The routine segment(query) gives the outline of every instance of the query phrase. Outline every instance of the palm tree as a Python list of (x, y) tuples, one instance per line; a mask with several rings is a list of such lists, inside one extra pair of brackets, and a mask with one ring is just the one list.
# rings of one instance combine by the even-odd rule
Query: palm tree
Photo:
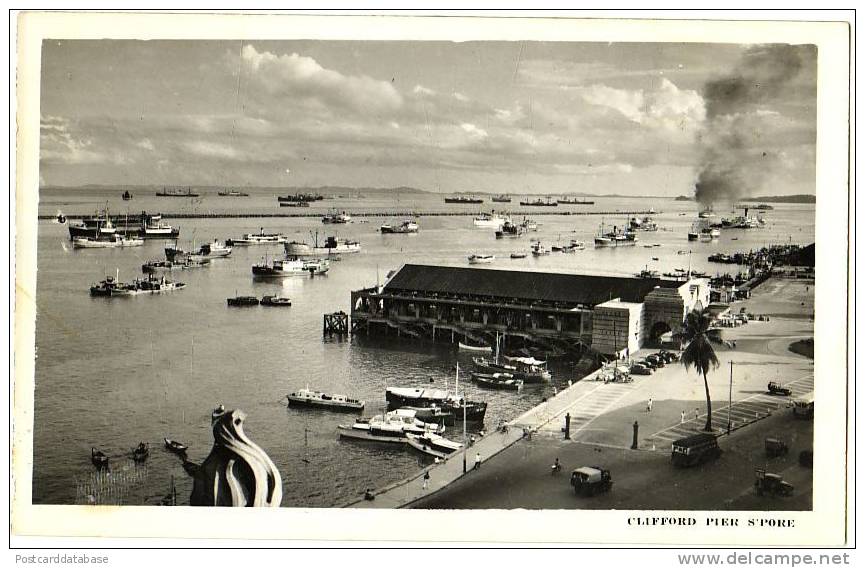
[(712, 345), (722, 343), (718, 329), (710, 329), (711, 317), (704, 312), (695, 310), (688, 313), (683, 324), (681, 336), (685, 345), (681, 360), (687, 370), (693, 366), (703, 377), (706, 397), (707, 411), (707, 420), (704, 430), (708, 432), (713, 431), (712, 424), (712, 411), (711, 400), (707, 376), (709, 370), (718, 368), (720, 364)]

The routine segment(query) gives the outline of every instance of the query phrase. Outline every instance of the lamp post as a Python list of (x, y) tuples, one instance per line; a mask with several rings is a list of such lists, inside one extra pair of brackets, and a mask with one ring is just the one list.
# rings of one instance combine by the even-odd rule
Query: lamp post
[(730, 364), (730, 374), (729, 391), (728, 412), (728, 416), (727, 433), (729, 437), (731, 430), (732, 423), (731, 420), (732, 398), (733, 369), (734, 362), (731, 359)]

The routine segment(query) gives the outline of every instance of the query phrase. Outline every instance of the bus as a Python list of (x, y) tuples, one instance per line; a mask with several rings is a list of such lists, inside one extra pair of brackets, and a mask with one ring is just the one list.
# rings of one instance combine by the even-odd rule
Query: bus
[(814, 399), (813, 392), (812, 392), (797, 398), (793, 402), (793, 416), (802, 419), (813, 419), (814, 409)]

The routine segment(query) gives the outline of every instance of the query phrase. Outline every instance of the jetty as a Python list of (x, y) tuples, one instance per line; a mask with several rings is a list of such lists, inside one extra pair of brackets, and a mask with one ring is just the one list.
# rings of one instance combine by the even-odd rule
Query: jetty
[[(162, 219), (204, 219), (237, 218), (319, 218), (323, 216), (324, 212), (230, 212), (162, 213)], [(390, 218), (407, 217), (475, 217), (482, 214), (483, 210), (461, 211), (421, 211), (394, 210), (390, 211), (352, 211), (352, 217)], [(584, 211), (545, 211), (516, 209), (507, 212), (512, 216), (535, 216), (550, 215), (573, 216), (622, 216), (655, 215), (659, 212), (646, 210)], [(38, 216), (38, 220), (53, 220), (57, 218), (56, 214)], [(81, 219), (89, 215), (64, 214), (67, 219)]]

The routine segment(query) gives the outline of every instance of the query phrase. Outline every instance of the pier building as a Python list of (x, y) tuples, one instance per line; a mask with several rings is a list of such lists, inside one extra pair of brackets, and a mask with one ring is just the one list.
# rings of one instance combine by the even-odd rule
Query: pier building
[(399, 268), (383, 285), (351, 292), (351, 325), (353, 333), (382, 333), (444, 341), (493, 345), (497, 337), (503, 337), (511, 345), (515, 341), (554, 350), (580, 350), (587, 347), (608, 355), (625, 355), (659, 339), (664, 333), (679, 331), (686, 314), (693, 309), (701, 309), (709, 304), (709, 284), (707, 278), (679, 281), (656, 278), (640, 278), (407, 264)]

